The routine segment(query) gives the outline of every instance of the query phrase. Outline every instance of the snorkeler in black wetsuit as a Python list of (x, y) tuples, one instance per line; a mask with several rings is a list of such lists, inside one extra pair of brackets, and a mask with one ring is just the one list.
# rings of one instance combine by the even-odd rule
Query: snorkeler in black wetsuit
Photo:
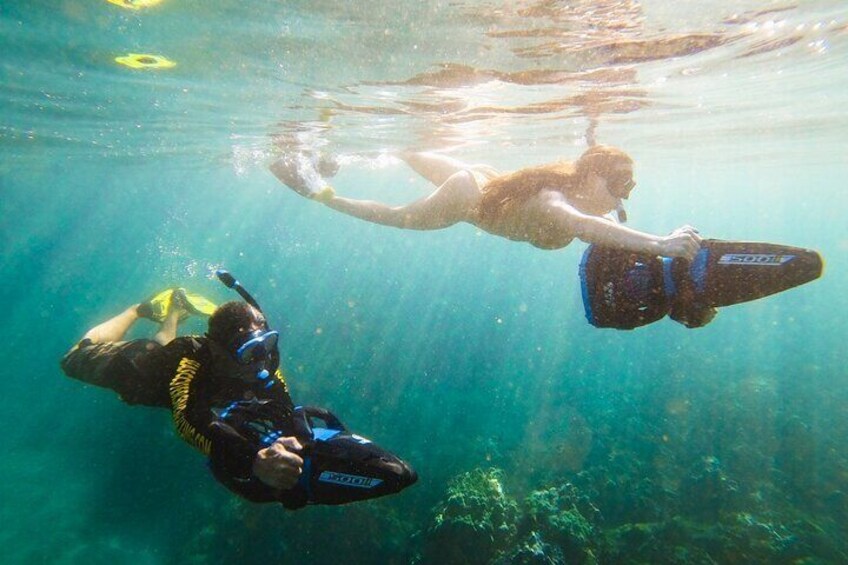
[[(88, 331), (80, 342), (67, 353), (60, 364), (68, 376), (116, 391), (126, 403), (170, 408), (178, 433), (206, 456), (217, 479), (236, 493), (255, 502), (279, 502), (290, 509), (309, 504), (339, 504), (398, 492), (418, 479), (409, 465), (370, 442), (355, 442), (336, 418), (324, 410), (295, 408), (279, 366), (278, 332), (271, 330), (257, 302), (226, 272), (219, 274), (223, 282), (240, 293), (247, 302), (228, 302), (212, 312), (206, 336), (175, 337), (179, 321), (192, 311), (181, 289), (164, 293), (166, 305), (138, 304)], [(138, 318), (147, 317), (163, 324), (153, 340), (120, 341)], [(335, 451), (347, 450), (343, 458), (329, 462), (320, 455), (330, 441)], [(312, 428), (313, 418), (328, 422), (330, 430), (315, 435)]]

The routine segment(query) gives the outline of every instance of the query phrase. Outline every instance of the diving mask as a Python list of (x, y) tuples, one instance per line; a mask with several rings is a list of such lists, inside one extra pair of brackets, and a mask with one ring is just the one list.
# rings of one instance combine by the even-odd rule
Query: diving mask
[(627, 170), (623, 171), (612, 171), (606, 180), (608, 192), (615, 197), (624, 199), (628, 198), (631, 191), (635, 187), (636, 183), (632, 176), (632, 171)]
[(279, 331), (269, 331), (257, 330), (251, 334), (252, 337), (241, 345), (236, 352), (236, 358), (239, 363), (243, 365), (250, 365), (259, 362), (264, 361), (276, 353)]

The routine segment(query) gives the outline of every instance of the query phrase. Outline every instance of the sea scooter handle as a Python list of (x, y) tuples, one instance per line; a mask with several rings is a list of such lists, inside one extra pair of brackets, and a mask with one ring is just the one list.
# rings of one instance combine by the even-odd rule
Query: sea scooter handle
[[(236, 401), (222, 411), (213, 426), (225, 441), (238, 444), (240, 452), (255, 454), (258, 450), (268, 446), (281, 437), (295, 435), (304, 448), (301, 454), (304, 462), (301, 475), (294, 488), (280, 491), (274, 490), (255, 478), (246, 480), (230, 479), (223, 468), (226, 462), (215, 457), (214, 448), (211, 460), (216, 476), (231, 490), (257, 502), (279, 501), (288, 509), (297, 509), (309, 504), (338, 505), (379, 497), (399, 492), (417, 481), (417, 475), (410, 465), (368, 439), (348, 431), (338, 418), (328, 410), (315, 407), (297, 407), (292, 411), (271, 400)], [(322, 421), (325, 427), (316, 426), (316, 420)]]

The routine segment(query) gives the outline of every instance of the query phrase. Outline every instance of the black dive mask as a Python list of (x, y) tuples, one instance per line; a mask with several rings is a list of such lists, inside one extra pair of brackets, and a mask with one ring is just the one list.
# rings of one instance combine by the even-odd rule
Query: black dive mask
[(270, 331), (256, 330), (250, 334), (250, 338), (239, 347), (236, 352), (236, 358), (239, 363), (243, 365), (249, 365), (266, 360), (276, 352), (279, 332), (275, 331)]
[(631, 171), (614, 171), (609, 173), (606, 179), (608, 192), (612, 195), (618, 198), (624, 199), (628, 198), (630, 193), (637, 183), (633, 180)]

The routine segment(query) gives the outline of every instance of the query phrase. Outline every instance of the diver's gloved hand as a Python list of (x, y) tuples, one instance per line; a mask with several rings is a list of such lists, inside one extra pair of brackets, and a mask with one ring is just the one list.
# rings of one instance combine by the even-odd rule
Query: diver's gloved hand
[(281, 437), (268, 447), (258, 451), (253, 464), (253, 474), (264, 483), (276, 489), (287, 490), (295, 486), (302, 472), (303, 460), (297, 453), (304, 448), (295, 437)]
[(328, 165), (314, 156), (309, 156), (303, 153), (294, 153), (283, 156), (270, 165), (271, 172), (288, 187), (304, 197), (321, 201), (327, 201), (318, 197), (324, 193), (325, 197), (328, 189), (332, 192), (331, 188), (318, 171), (318, 166), (334, 175), (338, 167)]

